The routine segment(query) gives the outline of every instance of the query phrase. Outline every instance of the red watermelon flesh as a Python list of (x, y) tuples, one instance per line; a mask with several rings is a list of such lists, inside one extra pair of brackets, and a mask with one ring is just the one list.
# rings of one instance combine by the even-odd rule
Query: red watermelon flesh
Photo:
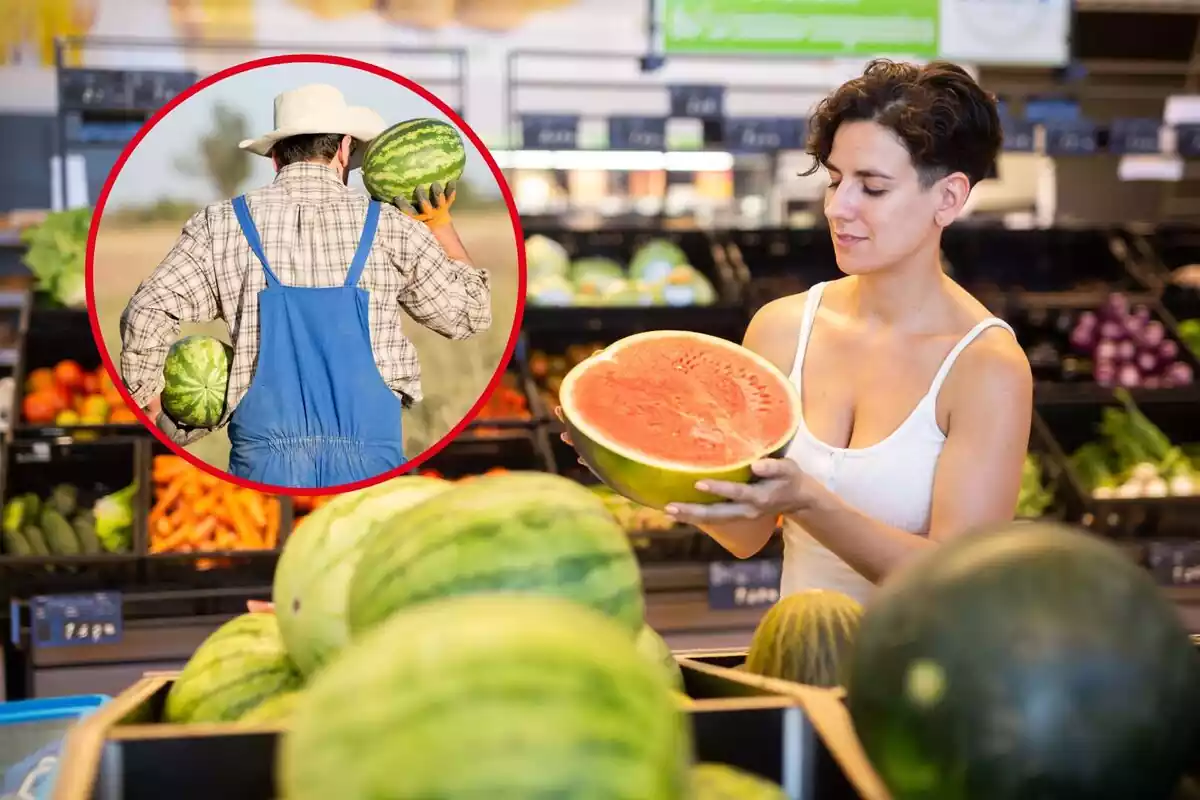
[(562, 382), (560, 396), (570, 435), (585, 462), (609, 485), (634, 500), (657, 508), (671, 501), (710, 502), (715, 498), (694, 491), (694, 483), (702, 477), (747, 481), (751, 462), (781, 452), (796, 433), (800, 417), (799, 395), (787, 377), (766, 359), (733, 342), (701, 334), (677, 331), (657, 331), (624, 338), (574, 368)]

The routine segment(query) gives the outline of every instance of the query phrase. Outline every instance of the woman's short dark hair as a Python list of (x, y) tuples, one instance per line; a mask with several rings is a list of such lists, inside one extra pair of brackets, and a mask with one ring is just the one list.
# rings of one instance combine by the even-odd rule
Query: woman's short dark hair
[(327, 161), (333, 158), (343, 138), (343, 134), (329, 133), (320, 134), (299, 134), (279, 140), (272, 148), (272, 153), (278, 160), (280, 166), (317, 159)]
[(807, 151), (816, 161), (804, 175), (811, 175), (827, 163), (837, 130), (843, 122), (872, 121), (894, 132), (906, 147), (925, 187), (953, 172), (963, 172), (973, 186), (989, 174), (1002, 144), (1002, 130), (994, 95), (985, 91), (964, 69), (950, 62), (935, 61), (923, 66), (880, 59), (870, 62), (861, 76), (848, 81), (821, 102), (810, 119)]

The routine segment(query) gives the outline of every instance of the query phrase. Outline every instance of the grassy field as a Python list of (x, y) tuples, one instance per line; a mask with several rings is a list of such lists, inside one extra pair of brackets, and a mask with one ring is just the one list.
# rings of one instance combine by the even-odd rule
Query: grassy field
[[(404, 415), (407, 453), (411, 459), (446, 435), (467, 413), (486, 388), (504, 352), (513, 325), (518, 284), (517, 257), (512, 227), (507, 213), (501, 204), (494, 209), (464, 211), (455, 215), (456, 226), (475, 264), (491, 271), (493, 292), (493, 325), (489, 331), (468, 341), (450, 342), (404, 316), (403, 329), (416, 346), (421, 362), (424, 400)], [(169, 250), (180, 230), (181, 222), (134, 224), (102, 220), (95, 256), (95, 288), (98, 314), (106, 348), (114, 361), (119, 359), (121, 347), (118, 318), (133, 291)], [(189, 446), (189, 452), (222, 469), (227, 469), (229, 444), (225, 431), (216, 432)], [(220, 321), (203, 325), (184, 325), (180, 334), (210, 333), (228, 340), (226, 324)]]

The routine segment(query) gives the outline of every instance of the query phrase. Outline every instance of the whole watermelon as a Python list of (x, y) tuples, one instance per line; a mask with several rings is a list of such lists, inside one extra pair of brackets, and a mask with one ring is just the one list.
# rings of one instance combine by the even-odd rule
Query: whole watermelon
[(169, 689), (164, 708), (164, 722), (178, 724), (195, 723), (235, 722), (264, 702), (299, 688), (303, 679), (286, 652), (275, 615), (248, 612), (228, 621), (211, 634), (195, 651)]
[(843, 686), (849, 658), (863, 611), (862, 606), (852, 598), (837, 591), (813, 589), (784, 596), (766, 612), (756, 627), (744, 668), (749, 673), (821, 687)]
[(1146, 571), (1115, 546), (1070, 527), (1047, 523), (1019, 523), (962, 536), (941, 545), (883, 583), (866, 611), (858, 632), (848, 686), (848, 707), (863, 747), (894, 799), (965, 798), (972, 800), (1028, 800), (1032, 798), (1086, 798), (1090, 800), (1167, 799), (1200, 746), (1200, 661), (1175, 608)]
[(558, 598), (510, 594), (478, 594), (450, 598), (399, 612), (344, 650), (340, 657), (314, 677), (295, 706), (280, 747), (279, 774), (281, 795), (292, 800), (373, 800), (380, 798), (527, 800), (531, 798), (604, 798), (608, 800), (686, 800), (692, 747), (690, 723), (655, 666), (640, 655), (626, 629), (583, 605)]
[(233, 354), (232, 347), (215, 337), (204, 335), (192, 335), (177, 340), (169, 349), (164, 366), (164, 388), (162, 394), (162, 409), (177, 424), (193, 428), (213, 428), (220, 420), (226, 407), (226, 391)]
[(632, 641), (642, 629), (645, 610), (640, 568), (627, 534), (595, 492), (568, 478), (541, 472), (516, 472), (478, 477), (458, 484), (443, 493), (375, 526), (364, 543), (350, 587), (347, 617), (352, 636), (357, 636), (403, 609), (449, 596), (494, 592), (515, 592), (564, 597), (607, 614), (627, 630)]
[(362, 175), (365, 188), (372, 197), (384, 203), (391, 203), (394, 197), (401, 197), (415, 205), (414, 194), (418, 187), (428, 187), (435, 181), (445, 186), (449, 181), (460, 179), (466, 164), (466, 154), (461, 134), (453, 125), (432, 118), (418, 118), (408, 120), (389, 127), (370, 142), (362, 158)]
[(780, 785), (758, 775), (723, 763), (703, 762), (695, 765), (691, 771), (691, 789), (690, 800), (785, 800), (788, 796)]
[(303, 674), (310, 675), (339, 652), (349, 640), (346, 613), (349, 585), (360, 555), (363, 540), (376, 524), (386, 524), (396, 514), (451, 487), (452, 483), (432, 477), (407, 475), (392, 479), (365, 489), (340, 495), (308, 515), (286, 541), (276, 569), (272, 597), (282, 636), (291, 657)]
[(636, 641), (638, 649), (648, 660), (660, 666), (664, 676), (670, 683), (673, 689), (681, 692), (684, 688), (684, 680), (682, 670), (678, 661), (663, 638), (650, 625), (644, 625)]

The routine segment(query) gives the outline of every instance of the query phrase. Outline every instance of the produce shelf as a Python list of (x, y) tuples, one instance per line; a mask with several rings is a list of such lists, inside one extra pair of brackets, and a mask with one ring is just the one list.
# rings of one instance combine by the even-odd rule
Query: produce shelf
[[(1076, 521), (1093, 530), (1120, 540), (1176, 538), (1195, 539), (1195, 522), (1200, 510), (1200, 479), (1179, 479), (1178, 483), (1151, 468), (1139, 489), (1127, 479), (1133, 462), (1142, 460), (1143, 451), (1148, 461), (1157, 462), (1157, 433), (1139, 433), (1132, 440), (1122, 424), (1109, 436), (1101, 432), (1105, 415), (1126, 411), (1118, 396), (1109, 396), (1105, 401), (1091, 404), (1047, 405), (1038, 410), (1039, 417), (1056, 442), (1065, 478), (1063, 487), (1078, 493), (1080, 511)], [(1200, 416), (1192, 400), (1160, 400), (1149, 403), (1136, 403), (1135, 407), (1166, 439), (1169, 445), (1179, 448), (1180, 472), (1199, 472)], [(1112, 481), (1119, 487), (1094, 497), (1092, 490), (1095, 472), (1089, 465), (1101, 462), (1107, 472), (1118, 473)], [(1117, 456), (1123, 450), (1130, 454)]]
[(769, 229), (722, 231), (718, 236), (741, 287), (741, 294), (746, 311), (746, 321), (765, 304), (781, 297), (805, 291), (818, 282), (834, 280), (844, 276), (837, 266), (829, 231), (820, 229)]

